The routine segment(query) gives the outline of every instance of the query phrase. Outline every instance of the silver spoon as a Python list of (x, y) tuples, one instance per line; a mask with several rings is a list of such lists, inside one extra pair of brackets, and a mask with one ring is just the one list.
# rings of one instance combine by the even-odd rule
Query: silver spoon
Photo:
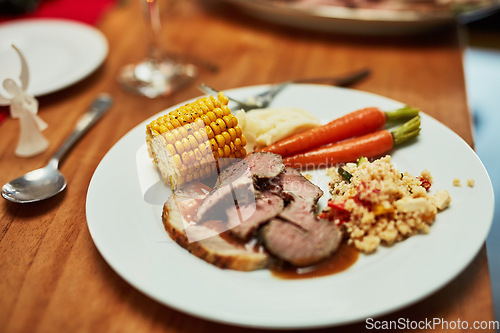
[(66, 187), (66, 178), (59, 172), (58, 168), (60, 161), (63, 157), (70, 149), (104, 113), (108, 110), (112, 103), (112, 98), (107, 94), (100, 94), (94, 101), (87, 112), (80, 118), (73, 132), (62, 146), (53, 156), (45, 167), (29, 172), (11, 181), (3, 186), (1, 192), (2, 196), (7, 200), (17, 203), (26, 203), (35, 202), (49, 198), (63, 191)]

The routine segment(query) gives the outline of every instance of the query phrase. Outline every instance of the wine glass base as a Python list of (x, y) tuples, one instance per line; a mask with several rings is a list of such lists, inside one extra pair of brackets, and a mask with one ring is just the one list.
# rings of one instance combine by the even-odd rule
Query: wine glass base
[(118, 82), (126, 89), (137, 94), (152, 98), (163, 96), (168, 96), (182, 88), (193, 80), (197, 75), (197, 70), (196, 66), (188, 64), (180, 64), (167, 59), (160, 62), (147, 59), (142, 62), (137, 64), (130, 64), (123, 67), (118, 75)]

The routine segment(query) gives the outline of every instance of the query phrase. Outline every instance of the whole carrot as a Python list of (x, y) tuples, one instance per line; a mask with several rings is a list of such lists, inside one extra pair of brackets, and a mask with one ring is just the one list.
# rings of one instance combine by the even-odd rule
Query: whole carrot
[(298, 168), (323, 167), (329, 167), (341, 163), (356, 161), (360, 156), (369, 157), (374, 157), (379, 156), (391, 150), (395, 144), (399, 144), (412, 138), (418, 135), (420, 130), (420, 116), (416, 116), (391, 132), (387, 130), (380, 130), (358, 137), (340, 142), (328, 145), (312, 150), (287, 157), (283, 159), (283, 163), (287, 166)]
[(420, 110), (407, 106), (393, 111), (385, 112), (376, 107), (370, 107), (351, 112), (324, 125), (316, 127), (281, 140), (273, 144), (256, 151), (276, 153), (286, 157), (300, 152), (307, 151), (320, 146), (363, 135), (383, 128), (386, 122), (396, 120), (413, 117), (417, 115)]

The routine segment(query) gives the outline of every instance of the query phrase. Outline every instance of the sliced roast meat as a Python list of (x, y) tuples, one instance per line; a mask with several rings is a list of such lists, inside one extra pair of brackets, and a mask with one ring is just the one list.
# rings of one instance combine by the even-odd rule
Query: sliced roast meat
[[(309, 200), (300, 198), (296, 195), (291, 194), (290, 196), (291, 200), (287, 206), (279, 213), (279, 217), (285, 220), (289, 221), (298, 225), (301, 225), (308, 222), (311, 216), (315, 217), (314, 207)], [(307, 225), (303, 227), (307, 229)]]
[(250, 154), (244, 159), (248, 165), (251, 174), (257, 179), (264, 178), (270, 179), (278, 176), (284, 171), (284, 167), (281, 155), (270, 153), (259, 152)]
[(236, 174), (233, 174), (234, 178), (226, 178), (225, 182), (220, 184), (214, 188), (201, 204), (196, 215), (197, 221), (201, 222), (213, 219), (225, 219), (225, 213), (228, 208), (237, 205), (251, 205), (255, 203), (255, 189), (253, 183), (253, 179), (247, 168), (240, 173), (236, 178)]
[(270, 153), (255, 153), (249, 155), (244, 159), (230, 165), (221, 171), (214, 187), (209, 196), (204, 200), (199, 209), (197, 215), (197, 220), (201, 222), (212, 219), (221, 218), (223, 213), (228, 209), (236, 205), (238, 206), (255, 205), (255, 186), (261, 181), (268, 181), (271, 179), (276, 179), (283, 172), (284, 168), (281, 156)]
[(213, 191), (225, 185), (233, 183), (238, 181), (242, 177), (248, 177), (252, 178), (252, 176), (247, 162), (243, 159), (239, 159), (237, 162), (231, 163), (225, 168), (221, 170), (218, 176)]
[(301, 174), (299, 170), (290, 167), (286, 167), (284, 171), (280, 177), (280, 182), (282, 185), (282, 191), (285, 195), (288, 194), (292, 194), (301, 198), (305, 199), (315, 205), (319, 198), (323, 195), (323, 191), (317, 186), (311, 182)]
[(235, 163), (230, 164), (229, 166), (221, 170), (214, 188), (218, 188), (226, 184), (234, 182), (243, 175), (249, 173), (254, 179), (270, 179), (279, 176), (284, 170), (284, 166), (280, 155), (269, 153), (252, 153)]
[(317, 219), (310, 213), (300, 226), (299, 225), (279, 218), (275, 218), (261, 228), (261, 233), (264, 244), (268, 251), (278, 258), (299, 267), (312, 265), (317, 263), (333, 254), (339, 248), (342, 238), (342, 234), (338, 227), (326, 220), (321, 219)]
[[(329, 256), (338, 249), (342, 238), (341, 230), (331, 222), (316, 218), (316, 205), (319, 198), (323, 195), (323, 191), (307, 179), (296, 169), (284, 167), (281, 156), (270, 153), (253, 153), (222, 170), (213, 189), (204, 188), (198, 189), (191, 184), (175, 193), (165, 204), (163, 218), (167, 230), (173, 239), (181, 245), (201, 258), (218, 266), (243, 270), (250, 270), (269, 266), (272, 261), (280, 260), (298, 266), (312, 265)], [(189, 215), (184, 210), (185, 201), (189, 207)], [(186, 231), (181, 229), (182, 223), (187, 224)], [(180, 206), (175, 198), (182, 199)], [(256, 242), (260, 248), (256, 252), (255, 247)], [(193, 236), (197, 241), (192, 241)]]
[(259, 194), (253, 205), (235, 206), (230, 207), (226, 210), (228, 221), (228, 225), (237, 225), (230, 230), (231, 234), (241, 240), (248, 241), (256, 232), (261, 225), (267, 223), (272, 218), (278, 215), (284, 209), (284, 203), (281, 197), (270, 192), (264, 192)]
[(190, 241), (186, 232), (186, 225), (189, 225), (192, 218), (193, 217), (200, 202), (210, 189), (201, 183), (193, 182), (181, 189), (176, 190), (166, 202), (163, 209), (162, 219), (166, 230), (172, 239), (184, 248), (196, 256), (218, 267), (245, 271), (249, 271), (268, 267), (272, 260), (269, 254), (253, 244), (248, 244), (228, 241), (224, 236), (224, 233), (215, 235), (195, 242)]

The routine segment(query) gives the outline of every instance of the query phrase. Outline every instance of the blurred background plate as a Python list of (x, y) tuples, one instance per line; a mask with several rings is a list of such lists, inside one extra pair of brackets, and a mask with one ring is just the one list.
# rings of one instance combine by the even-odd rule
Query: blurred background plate
[(353, 8), (329, 5), (315, 5), (292, 1), (252, 0), (223, 0), (245, 10), (248, 14), (263, 20), (288, 26), (322, 31), (355, 34), (372, 35), (401, 35), (427, 32), (448, 26), (459, 21), (465, 23), (485, 17), (500, 8), (500, 0), (483, 1), (475, 5), (456, 7), (452, 10), (420, 11), (359, 8)]
[[(46, 95), (76, 83), (94, 71), (106, 58), (108, 51), (108, 44), (104, 35), (98, 30), (89, 25), (69, 20), (55, 19), (26, 19), (0, 24), (0, 83), (6, 78), (18, 79), (21, 67), (20, 61), (17, 54), (11, 46), (13, 43), (22, 52), (27, 61), (30, 73), (30, 81), (27, 91), (34, 96)], [(1, 86), (0, 93), (4, 92)]]

